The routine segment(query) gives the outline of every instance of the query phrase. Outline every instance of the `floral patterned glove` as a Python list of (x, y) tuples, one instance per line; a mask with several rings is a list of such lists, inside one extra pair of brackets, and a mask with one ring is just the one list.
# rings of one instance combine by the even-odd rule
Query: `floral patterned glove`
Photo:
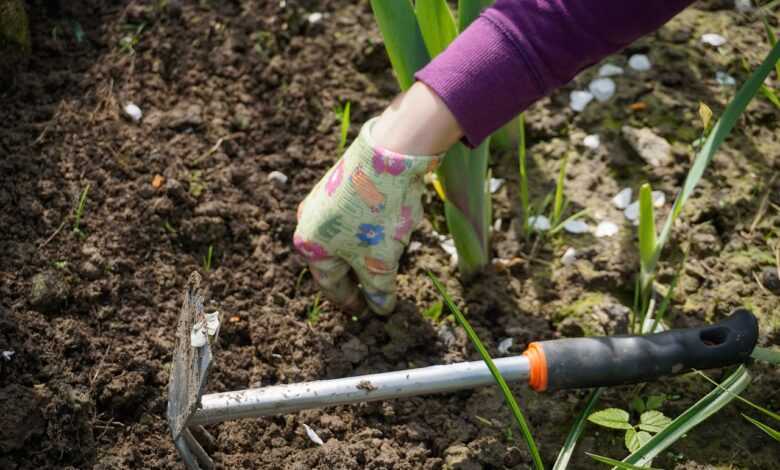
[[(378, 147), (371, 141), (370, 130), (376, 118), (365, 123), (358, 137), (341, 158), (326, 174), (298, 207), (298, 224), (294, 237), (295, 248), (306, 258), (313, 276), (326, 296), (331, 300), (354, 312), (362, 307), (361, 290), (369, 308), (380, 314), (388, 314), (395, 308), (395, 278), (399, 259), (413, 229), (422, 217), (421, 196), (424, 188), (423, 175), (436, 168), (441, 156), (414, 156), (398, 154)], [(352, 270), (360, 284), (360, 290), (349, 274)]]

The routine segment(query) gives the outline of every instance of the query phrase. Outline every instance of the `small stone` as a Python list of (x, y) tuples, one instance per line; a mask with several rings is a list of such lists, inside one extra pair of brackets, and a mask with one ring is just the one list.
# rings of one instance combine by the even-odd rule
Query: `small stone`
[(538, 231), (545, 231), (550, 230), (551, 226), (549, 219), (543, 215), (533, 216), (529, 217), (528, 222), (531, 229)]
[(600, 139), (599, 135), (595, 134), (590, 134), (592, 135), (587, 135), (583, 140), (583, 145), (588, 148), (596, 150), (600, 145)]
[(780, 296), (780, 278), (777, 267), (767, 267), (762, 272), (762, 285), (768, 290), (776, 295)]
[(163, 124), (169, 128), (174, 129), (197, 128), (203, 125), (202, 110), (201, 105), (193, 104), (189, 105), (185, 104), (179, 106), (167, 113), (163, 118)]
[(408, 246), (407, 253), (411, 253), (419, 251), (422, 247), (422, 243), (418, 241), (411, 241)]
[(628, 126), (623, 126), (621, 130), (623, 137), (640, 157), (653, 167), (657, 167), (669, 164), (673, 160), (672, 148), (667, 140), (657, 135), (650, 129), (646, 127), (639, 129)]
[(592, 81), (589, 85), (589, 91), (598, 101), (603, 102), (607, 101), (615, 94), (616, 86), (615, 82), (610, 78), (599, 78)]
[(726, 73), (721, 71), (717, 71), (715, 79), (718, 84), (722, 86), (736, 86), (736, 79), (732, 76)]
[(461, 445), (454, 445), (447, 448), (444, 452), (445, 463), (444, 468), (451, 470), (478, 470), (482, 469), (482, 466), (477, 459), (473, 456), (471, 451), (467, 446)]
[(601, 221), (598, 225), (594, 233), (595, 236), (599, 238), (605, 237), (609, 237), (613, 236), (618, 233), (619, 229), (617, 225), (610, 221)]
[(494, 232), (500, 232), (502, 227), (503, 221), (504, 220), (500, 218), (496, 218), (492, 227)]
[(497, 348), (498, 352), (505, 355), (509, 353), (510, 348), (512, 347), (514, 343), (514, 339), (510, 337), (504, 339), (500, 341)]
[(634, 54), (629, 59), (629, 66), (633, 69), (637, 71), (646, 71), (650, 70), (652, 66), (650, 60), (646, 55), (642, 54)]
[(721, 46), (727, 42), (726, 38), (718, 34), (712, 33), (706, 33), (701, 36), (701, 41), (706, 44), (713, 45), (711, 46), (717, 47)]
[(624, 209), (624, 215), (628, 220), (632, 221), (636, 221), (639, 217), (639, 213), (640, 205), (639, 201), (634, 201), (628, 206)]
[(561, 261), (564, 266), (568, 266), (573, 264), (576, 260), (577, 252), (575, 248), (569, 247), (562, 256)]
[(593, 100), (594, 96), (590, 92), (579, 90), (575, 90), (570, 93), (570, 106), (575, 112), (579, 112), (583, 111), (588, 104)]
[(579, 234), (586, 233), (590, 231), (590, 226), (585, 222), (578, 219), (576, 220), (570, 220), (564, 223), (563, 229), (570, 233), (575, 234)]
[(354, 337), (341, 346), (341, 350), (344, 358), (354, 364), (360, 363), (368, 354), (368, 347), (356, 337)]
[(665, 204), (666, 200), (665, 194), (661, 191), (652, 191), (652, 197), (653, 205), (655, 208), (659, 208), (663, 206)]
[(268, 175), (268, 180), (276, 182), (282, 185), (286, 184), (288, 180), (288, 176), (283, 173), (278, 171), (271, 171)]
[(617, 208), (622, 210), (626, 208), (631, 202), (633, 192), (631, 188), (628, 187), (623, 189), (616, 195), (612, 198), (612, 202)]
[(751, 0), (735, 0), (734, 5), (737, 12), (744, 13), (750, 12), (754, 10)]
[(601, 66), (598, 71), (598, 76), (603, 77), (608, 77), (612, 76), (621, 75), (624, 73), (623, 68), (609, 63)]
[(130, 102), (125, 105), (123, 109), (126, 115), (134, 122), (139, 122), (142, 118), (143, 114), (140, 108), (134, 103)]
[(30, 302), (33, 308), (38, 311), (44, 313), (54, 313), (64, 306), (69, 296), (69, 291), (68, 286), (62, 274), (57, 271), (47, 271), (35, 275), (32, 279), (32, 286), (30, 296)]

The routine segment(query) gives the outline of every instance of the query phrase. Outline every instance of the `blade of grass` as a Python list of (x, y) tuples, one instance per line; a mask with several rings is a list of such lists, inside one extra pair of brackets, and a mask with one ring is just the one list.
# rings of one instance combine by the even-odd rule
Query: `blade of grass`
[(724, 382), (676, 418), (670, 424), (641, 447), (623, 460), (623, 462), (638, 465), (647, 465), (662, 452), (672, 445), (688, 432), (711, 416), (733, 400), (735, 396), (747, 387), (752, 377), (744, 366), (740, 366), (737, 370), (728, 377)]
[(779, 442), (780, 442), (780, 432), (767, 425), (744, 414), (742, 414), (743, 417), (763, 431), (770, 436)]
[(662, 470), (656, 468), (644, 466), (639, 466), (630, 464), (613, 459), (608, 457), (602, 456), (588, 452), (586, 452), (586, 455), (599, 462), (619, 468), (623, 469), (632, 470)]
[(382, 35), (392, 66), (401, 89), (406, 91), (414, 82), (414, 73), (421, 68), (430, 60), (417, 20), (411, 0), (371, 0), (371, 5)]
[[(780, 421), (780, 415), (769, 410), (741, 396), (742, 395), (735, 394), (734, 397), (743, 403), (753, 408), (758, 411), (775, 420)], [(695, 372), (702, 377), (712, 384), (728, 393), (731, 393), (703, 372), (696, 370)]]
[(506, 382), (496, 367), (486, 349), (477, 335), (465, 317), (452, 300), (444, 287), (434, 274), (428, 272), (429, 277), (460, 325), (464, 330), (485, 363), (498, 384), (504, 397), (512, 412), (531, 453), (535, 467), (540, 470), (544, 468), (539, 452), (528, 425), (520, 408)]
[[(769, 23), (767, 15), (762, 15), (761, 17), (770, 47), (775, 47), (777, 44), (777, 38), (770, 24)], [(775, 68), (776, 78), (780, 80), (780, 60), (775, 63)]]
[(592, 412), (602, 393), (605, 388), (597, 388), (591, 392), (585, 407), (578, 416), (574, 424), (570, 430), (553, 466), (553, 470), (563, 470), (567, 468), (572, 455), (576, 446), (577, 442), (581, 435), (587, 422), (587, 418)]
[(527, 171), (526, 168), (527, 154), (525, 132), (525, 121), (524, 114), (520, 114), (518, 118), (518, 151), (519, 173), (519, 189), (522, 214), (522, 232), (527, 239), (529, 232), (528, 220), (529, 216), (529, 197)]
[(658, 326), (664, 318), (681, 276), (687, 259), (687, 252), (686, 252), (681, 263), (680, 264), (661, 303), (655, 314), (652, 326), (649, 332), (655, 332)]
[(340, 137), (338, 149), (338, 154), (342, 153), (346, 146), (347, 138), (348, 131), (350, 126), (350, 118), (351, 102), (347, 101), (344, 107), (340, 113)]
[(682, 189), (675, 200), (672, 210), (668, 216), (658, 239), (654, 258), (656, 262), (670, 235), (672, 227), (680, 212), (700, 180), (719, 147), (730, 133), (740, 116), (762, 85), (764, 80), (772, 70), (775, 64), (780, 58), (780, 44), (775, 44), (762, 63), (751, 75), (728, 105), (721, 117), (713, 127), (701, 149), (698, 153), (688, 174)]
[(450, 44), (457, 34), (455, 22), (453, 15), (445, 0), (417, 0), (415, 3), (415, 11), (424, 41), (430, 57), (435, 57), (440, 53)]
[(755, 347), (751, 355), (752, 358), (763, 361), (771, 363), (771, 364), (780, 365), (780, 350), (773, 349), (771, 348)]
[(569, 157), (569, 154), (566, 154), (561, 164), (556, 184), (553, 209), (551, 220), (551, 226), (555, 226), (559, 222), (562, 211), (564, 199), (563, 191), (565, 182), (566, 169)]

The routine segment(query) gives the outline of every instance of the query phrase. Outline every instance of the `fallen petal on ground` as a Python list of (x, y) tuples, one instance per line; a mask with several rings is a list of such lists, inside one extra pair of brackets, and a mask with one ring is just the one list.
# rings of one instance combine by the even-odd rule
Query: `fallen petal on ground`
[(601, 221), (595, 231), (595, 236), (600, 238), (605, 237), (609, 237), (613, 236), (618, 233), (619, 230), (618, 225), (610, 221)]

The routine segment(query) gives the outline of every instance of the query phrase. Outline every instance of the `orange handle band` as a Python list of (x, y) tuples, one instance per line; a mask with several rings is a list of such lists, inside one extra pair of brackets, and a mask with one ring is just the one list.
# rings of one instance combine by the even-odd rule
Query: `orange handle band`
[(538, 392), (544, 391), (547, 389), (548, 381), (548, 368), (544, 352), (541, 344), (534, 342), (529, 344), (527, 350), (522, 354), (528, 359), (529, 365), (529, 384), (532, 389)]

